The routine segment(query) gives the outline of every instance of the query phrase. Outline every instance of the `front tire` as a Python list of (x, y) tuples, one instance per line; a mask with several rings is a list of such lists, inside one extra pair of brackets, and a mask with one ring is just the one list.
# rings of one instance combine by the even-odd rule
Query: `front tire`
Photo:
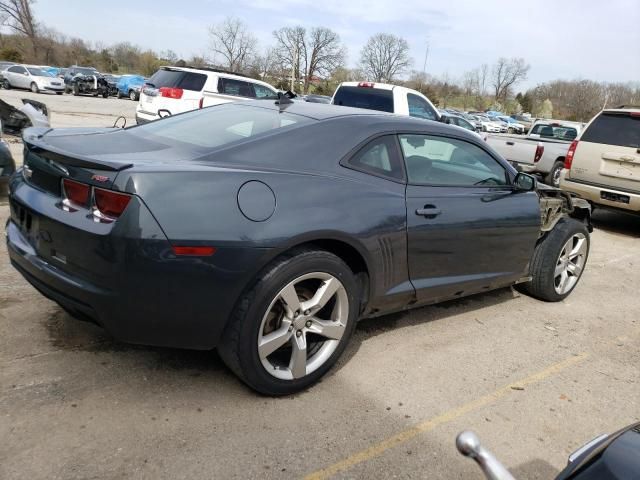
[(129, 96), (130, 100), (135, 101), (137, 101), (139, 96), (139, 94), (133, 90), (132, 89), (129, 93)]
[(39, 89), (36, 83), (34, 82), (32, 82), (30, 86), (30, 89), (32, 93), (39, 93)]
[(74, 96), (79, 96), (80, 92), (78, 85), (75, 85), (75, 83), (72, 87), (72, 92)]
[(265, 395), (287, 395), (306, 389), (322, 377), (335, 363), (344, 350), (354, 330), (359, 311), (358, 288), (354, 274), (340, 258), (328, 252), (320, 250), (298, 250), (276, 260), (260, 274), (254, 286), (238, 302), (218, 348), (220, 356), (230, 369), (252, 388)]
[(584, 223), (572, 218), (563, 218), (556, 225), (536, 247), (530, 265), (531, 281), (520, 285), (521, 289), (526, 293), (534, 297), (545, 301), (554, 302), (560, 301), (567, 297), (578, 284), (587, 261), (590, 247), (590, 239), (588, 230)]

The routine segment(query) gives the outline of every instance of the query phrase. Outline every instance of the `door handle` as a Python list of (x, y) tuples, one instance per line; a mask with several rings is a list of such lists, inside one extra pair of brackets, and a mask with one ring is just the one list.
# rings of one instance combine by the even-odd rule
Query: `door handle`
[(507, 141), (506, 144), (506, 145), (510, 146), (514, 146), (515, 144), (515, 143), (511, 141)]
[(416, 210), (416, 214), (420, 216), (423, 216), (428, 219), (432, 219), (441, 214), (442, 212), (441, 210), (437, 208), (433, 205), (425, 205), (424, 208), (420, 208)]

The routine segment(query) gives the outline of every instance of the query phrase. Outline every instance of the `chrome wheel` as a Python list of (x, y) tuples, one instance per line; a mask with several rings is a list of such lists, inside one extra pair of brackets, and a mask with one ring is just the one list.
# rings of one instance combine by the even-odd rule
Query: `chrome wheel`
[(257, 342), (258, 355), (263, 366), (270, 375), (283, 380), (299, 379), (315, 371), (325, 363), (336, 350), (345, 332), (349, 315), (349, 303), (346, 289), (338, 279), (329, 273), (321, 272), (314, 272), (300, 276), (282, 288), (270, 304), (261, 322)]
[(570, 291), (576, 284), (583, 270), (588, 249), (588, 243), (584, 234), (580, 233), (575, 233), (564, 245), (557, 260), (554, 275), (554, 285), (556, 293), (563, 295)]
[(562, 169), (562, 167), (558, 167), (560, 168), (556, 168), (553, 172), (552, 179), (552, 186), (557, 187), (559, 187), (560, 177)]

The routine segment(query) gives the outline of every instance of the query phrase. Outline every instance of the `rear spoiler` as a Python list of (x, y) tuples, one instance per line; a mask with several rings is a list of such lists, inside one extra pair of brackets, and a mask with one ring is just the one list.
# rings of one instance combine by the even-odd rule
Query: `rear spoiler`
[[(23, 137), (23, 143), (28, 150), (40, 156), (64, 165), (76, 167), (102, 170), (113, 171), (120, 171), (132, 167), (133, 163), (104, 160), (99, 160), (72, 152), (53, 146), (42, 140), (52, 129), (31, 127), (25, 130)], [(104, 129), (108, 131), (113, 131), (113, 129)], [(95, 134), (95, 129), (91, 131)]]

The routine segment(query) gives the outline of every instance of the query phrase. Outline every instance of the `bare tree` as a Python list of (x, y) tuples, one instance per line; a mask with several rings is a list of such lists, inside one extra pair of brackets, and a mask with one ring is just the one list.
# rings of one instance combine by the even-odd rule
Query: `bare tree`
[(346, 48), (341, 44), (339, 35), (335, 32), (325, 27), (312, 28), (305, 43), (309, 46), (305, 50), (305, 56), (304, 60), (305, 66), (304, 93), (308, 93), (310, 83), (315, 75), (328, 75), (338, 67), (343, 65), (346, 57)]
[(30, 40), (34, 56), (37, 54), (37, 26), (31, 10), (31, 6), (35, 0), (0, 0), (0, 19), (2, 19), (2, 24), (8, 26), (17, 33), (25, 36)]
[(507, 102), (506, 100), (511, 88), (521, 81), (526, 79), (530, 66), (521, 58), (514, 58), (508, 59), (501, 56), (492, 69), (492, 85), (494, 89), (494, 97), (495, 101)]
[(410, 66), (412, 62), (409, 56), (409, 47), (406, 40), (391, 34), (379, 33), (370, 38), (361, 51), (360, 63), (369, 80), (380, 82), (391, 82), (398, 75), (402, 73)]
[(216, 54), (220, 54), (224, 59), (224, 67), (232, 71), (241, 71), (245, 68), (252, 57), (257, 46), (257, 40), (251, 32), (249, 32), (243, 21), (235, 17), (227, 17), (222, 23), (210, 27), (209, 32), (211, 43), (211, 48)]
[(276, 43), (275, 52), (277, 59), (283, 70), (287, 71), (291, 78), (291, 82), (295, 85), (301, 77), (301, 72), (304, 68), (301, 59), (306, 57), (307, 50), (306, 41), (306, 28), (299, 26), (295, 27), (284, 27), (273, 32)]

